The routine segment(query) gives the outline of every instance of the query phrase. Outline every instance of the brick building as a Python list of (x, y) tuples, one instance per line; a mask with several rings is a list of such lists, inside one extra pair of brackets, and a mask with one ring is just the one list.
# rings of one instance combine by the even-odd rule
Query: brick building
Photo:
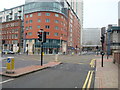
[[(21, 35), (20, 37), (21, 33), (21, 20), (14, 20), (12, 21), (2, 23), (2, 29), (1, 34), (2, 32), (2, 39), (4, 42), (3, 47), (3, 51), (4, 49), (7, 50), (11, 50), (15, 52), (18, 50), (17, 45), (18, 47), (21, 42)], [(17, 49), (16, 51), (14, 50)]]
[[(2, 25), (1, 29), (2, 33), (2, 40), (6, 42), (3, 45), (3, 49), (9, 49), (17, 52), (19, 48), (21, 52), (26, 52), (27, 50), (29, 54), (34, 54), (32, 53), (39, 54), (40, 52), (41, 43), (38, 40), (37, 32), (41, 29), (43, 29), (46, 33), (47, 31), (47, 38), (46, 43), (43, 44), (43, 49), (45, 54), (55, 54), (61, 52), (61, 53), (75, 52), (79, 52), (80, 46), (81, 48), (80, 44), (82, 25), (82, 19), (83, 21), (82, 14), (83, 10), (82, 1), (81, 2), (77, 2), (75, 3), (70, 0), (50, 0), (50, 2), (41, 2), (38, 0), (33, 0), (31, 3), (31, 0), (26, 0), (26, 3), (23, 5), (9, 9), (5, 9), (5, 10), (0, 12), (0, 21), (2, 21)], [(17, 47), (17, 51), (16, 49)]]
[(78, 17), (74, 11), (69, 5), (66, 1), (64, 2), (30, 2), (26, 4), (25, 5), (24, 9), (25, 13), (24, 18), (24, 26), (25, 30), (24, 32), (26, 45), (24, 47), (29, 46), (25, 49), (28, 50), (29, 54), (38, 53), (40, 52), (40, 47), (41, 45), (37, 38), (37, 32), (41, 29), (43, 29), (46, 33), (47, 31), (47, 39), (46, 43), (43, 44), (43, 50), (45, 54), (54, 54), (59, 52), (64, 53), (62, 52), (67, 53), (73, 51), (75, 51), (80, 48), (80, 32), (81, 28), (80, 24), (79, 20), (80, 21)]
[(23, 40), (22, 36), (23, 30), (23, 16), (24, 12), (23, 11), (23, 6), (25, 5), (20, 5), (22, 6), (18, 6), (10, 9), (4, 9), (4, 11), (1, 11), (0, 14), (0, 18), (1, 24), (2, 26), (0, 28), (2, 37), (1, 37), (3, 42), (4, 42), (2, 45), (2, 49), (5, 50), (3, 49), (11, 50), (15, 52), (18, 52), (18, 50), (22, 51), (23, 45)]

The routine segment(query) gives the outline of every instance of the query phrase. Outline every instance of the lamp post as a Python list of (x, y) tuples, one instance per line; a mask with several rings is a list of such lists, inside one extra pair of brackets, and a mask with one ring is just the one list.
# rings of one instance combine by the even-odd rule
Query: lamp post
[(61, 43), (62, 45), (61, 41), (62, 37), (60, 35), (60, 53), (62, 53), (62, 46)]
[(26, 48), (26, 37), (27, 33), (24, 33), (24, 40), (23, 44), (24, 52), (25, 54)]

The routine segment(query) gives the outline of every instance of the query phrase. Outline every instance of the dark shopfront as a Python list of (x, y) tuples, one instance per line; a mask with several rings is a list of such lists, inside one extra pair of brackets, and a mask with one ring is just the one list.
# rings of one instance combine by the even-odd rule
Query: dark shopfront
[[(43, 50), (44, 54), (58, 54), (58, 53), (60, 50), (59, 40), (47, 40), (46, 43), (43, 43)], [(35, 40), (34, 50), (33, 48), (33, 50), (35, 54), (40, 54), (41, 48), (41, 43), (37, 40)]]

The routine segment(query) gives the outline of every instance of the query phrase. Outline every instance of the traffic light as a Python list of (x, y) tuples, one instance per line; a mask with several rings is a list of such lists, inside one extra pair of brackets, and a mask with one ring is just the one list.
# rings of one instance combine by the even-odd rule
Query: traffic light
[(102, 34), (101, 38), (101, 42), (104, 43), (105, 36)]
[(43, 43), (47, 42), (46, 41), (46, 32), (43, 32)]
[(38, 40), (42, 42), (43, 40), (43, 31), (38, 31)]
[(100, 47), (96, 46), (96, 50), (97, 49)]
[(19, 43), (17, 43), (17, 46), (19, 46)]
[(44, 43), (46, 42), (46, 32), (40, 31), (38, 33), (38, 40)]
[(2, 40), (2, 44), (5, 44), (5, 40)]

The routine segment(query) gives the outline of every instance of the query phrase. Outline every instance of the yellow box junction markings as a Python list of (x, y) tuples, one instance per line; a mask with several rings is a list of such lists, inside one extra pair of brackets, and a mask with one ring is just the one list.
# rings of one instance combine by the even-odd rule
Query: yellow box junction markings
[(91, 70), (93, 71), (89, 71), (86, 78), (85, 82), (82, 88), (82, 90), (86, 90), (87, 87), (87, 90), (89, 90), (89, 89), (91, 85), (91, 84), (93, 73), (95, 71)]
[(90, 63), (90, 66), (94, 68), (95, 66), (95, 60), (97, 59), (92, 59)]

